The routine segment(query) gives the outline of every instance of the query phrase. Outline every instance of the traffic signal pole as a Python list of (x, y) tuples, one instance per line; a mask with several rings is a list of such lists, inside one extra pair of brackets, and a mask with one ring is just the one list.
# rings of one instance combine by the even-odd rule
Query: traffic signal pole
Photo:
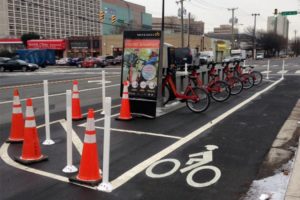
[(253, 36), (253, 57), (255, 60), (256, 56), (256, 17), (261, 15), (259, 13), (255, 13), (251, 15), (254, 16), (254, 21)]

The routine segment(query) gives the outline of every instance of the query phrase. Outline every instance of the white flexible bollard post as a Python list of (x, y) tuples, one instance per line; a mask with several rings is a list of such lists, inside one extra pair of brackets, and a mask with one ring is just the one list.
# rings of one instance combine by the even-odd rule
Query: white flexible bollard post
[(269, 80), (269, 76), (270, 68), (270, 60), (268, 60), (267, 71), (267, 75), (266, 79)]
[(188, 69), (187, 71), (188, 67), (188, 65), (189, 64), (185, 63), (185, 72), (184, 70), (185, 75), (188, 75)]
[(284, 79), (284, 75), (285, 67), (285, 60), (283, 58), (282, 69), (282, 74), (281, 79)]
[(105, 107), (104, 109), (105, 103), (105, 94), (106, 96), (105, 92), (106, 88), (105, 87), (105, 70), (102, 70), (102, 110), (101, 114), (103, 114), (104, 116), (105, 112)]
[(105, 100), (105, 112), (104, 131), (104, 136), (103, 155), (103, 166), (102, 183), (98, 186), (98, 190), (106, 192), (111, 192), (113, 188), (109, 181), (109, 170), (110, 150), (110, 138), (111, 118), (111, 97), (106, 97)]
[(67, 165), (62, 171), (66, 173), (71, 173), (76, 172), (79, 170), (73, 165), (72, 150), (72, 92), (71, 90), (67, 90), (66, 93), (66, 107), (67, 125), (67, 142), (66, 140), (67, 146)]
[(45, 121), (45, 126), (46, 138), (44, 142), (43, 141), (43, 145), (52, 145), (56, 143), (51, 139), (50, 132), (50, 125), (49, 102), (48, 85), (48, 80), (44, 80), (43, 82), (44, 90), (44, 105)]
[(246, 59), (244, 59), (243, 63), (243, 67), (247, 66), (246, 65)]

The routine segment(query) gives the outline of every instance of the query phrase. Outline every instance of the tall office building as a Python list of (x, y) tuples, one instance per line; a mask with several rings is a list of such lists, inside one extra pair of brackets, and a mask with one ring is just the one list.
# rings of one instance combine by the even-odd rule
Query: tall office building
[(273, 16), (268, 17), (267, 24), (267, 31), (270, 32), (274, 32), (278, 34), (278, 35), (282, 35), (284, 38), (288, 38), (289, 26), (289, 21), (286, 16), (279, 15), (275, 17)]
[(23, 0), (0, 0), (0, 37), (19, 37), (24, 33), (35, 32), (46, 38), (64, 38), (72, 36), (99, 36), (100, 34), (99, 12), (101, 9), (101, 0)]

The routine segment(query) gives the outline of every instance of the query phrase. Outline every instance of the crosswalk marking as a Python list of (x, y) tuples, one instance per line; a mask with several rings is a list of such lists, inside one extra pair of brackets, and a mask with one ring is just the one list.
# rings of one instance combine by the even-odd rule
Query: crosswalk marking
[(285, 74), (289, 71), (287, 70), (281, 70), (276, 73), (278, 74)]
[(263, 71), (260, 73), (264, 74), (271, 73), (273, 71), (269, 71), (265, 70), (267, 71)]

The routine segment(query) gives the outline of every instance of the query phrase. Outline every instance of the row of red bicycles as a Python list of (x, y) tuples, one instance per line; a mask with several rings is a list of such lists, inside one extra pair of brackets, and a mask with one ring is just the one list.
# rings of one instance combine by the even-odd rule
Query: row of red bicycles
[[(186, 103), (187, 107), (193, 112), (200, 113), (208, 109), (210, 102), (211, 98), (218, 102), (223, 102), (229, 99), (231, 95), (236, 95), (242, 92), (243, 89), (248, 89), (253, 87), (253, 86), (261, 84), (263, 77), (259, 71), (255, 71), (253, 66), (241, 66), (239, 61), (237, 61), (232, 63), (228, 62), (224, 63), (208, 63), (207, 68), (208, 83), (204, 84), (201, 73), (197, 71), (200, 67), (189, 66), (188, 71), (188, 83), (183, 93), (178, 92), (176, 89), (176, 85), (173, 79), (176, 72), (176, 67), (168, 68), (162, 84), (162, 91), (163, 103), (166, 104), (171, 100), (176, 99)], [(221, 64), (222, 72), (220, 77), (220, 75), (217, 68), (217, 64)]]

